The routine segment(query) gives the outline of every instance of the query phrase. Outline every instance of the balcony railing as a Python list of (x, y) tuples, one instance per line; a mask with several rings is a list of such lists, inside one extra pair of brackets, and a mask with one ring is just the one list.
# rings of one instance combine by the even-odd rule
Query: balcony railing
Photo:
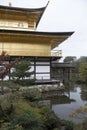
[(54, 50), (51, 52), (51, 56), (58, 57), (56, 56), (61, 57), (62, 57), (62, 50)]

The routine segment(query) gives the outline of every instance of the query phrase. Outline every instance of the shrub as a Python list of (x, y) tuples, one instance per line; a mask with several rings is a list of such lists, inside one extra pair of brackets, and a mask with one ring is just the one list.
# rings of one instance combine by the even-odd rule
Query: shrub
[(30, 102), (28, 102), (25, 100), (22, 99), (18, 101), (16, 105), (15, 103), (15, 109), (14, 113), (13, 113), (11, 118), (11, 122), (13, 125), (14, 126), (18, 124), (23, 127), (24, 130), (32, 130), (33, 128), (37, 128), (37, 130), (39, 130), (41, 128), (42, 124), (41, 116), (39, 112), (39, 109), (37, 108), (31, 107), (29, 103)]
[(42, 106), (42, 111), (41, 112), (44, 124), (44, 126), (45, 128), (43, 129), (48, 130), (53, 130), (55, 128), (59, 128), (61, 124), (60, 119), (58, 119), (58, 118), (53, 111), (50, 110), (49, 107), (44, 106), (43, 108)]
[(22, 126), (18, 125), (18, 124), (14, 126), (10, 123), (3, 123), (3, 125), (0, 130), (23, 130)]
[(82, 124), (83, 130), (87, 130), (87, 120), (86, 118)]
[(66, 121), (65, 126), (65, 130), (73, 130), (74, 128), (74, 123), (70, 121)]
[(29, 89), (22, 92), (22, 96), (26, 99), (30, 101), (35, 101), (41, 98), (41, 94), (38, 89), (32, 88), (33, 89)]

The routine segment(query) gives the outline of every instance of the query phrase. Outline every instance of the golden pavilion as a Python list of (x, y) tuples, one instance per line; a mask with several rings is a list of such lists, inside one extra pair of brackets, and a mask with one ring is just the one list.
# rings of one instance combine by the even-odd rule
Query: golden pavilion
[(46, 6), (42, 8), (38, 8), (32, 9), (18, 7), (6, 6), (0, 5), (0, 55), (4, 50), (10, 56), (10, 60), (12, 60), (18, 57), (25, 58), (29, 58), (32, 64), (32, 68), (34, 71), (34, 78), (37, 79), (51, 79), (51, 62), (61, 58), (62, 57), (62, 53), (60, 49), (60, 51), (51, 51), (74, 33), (72, 32), (42, 32), (36, 31), (41, 18), (44, 12), (47, 7), (47, 4)]

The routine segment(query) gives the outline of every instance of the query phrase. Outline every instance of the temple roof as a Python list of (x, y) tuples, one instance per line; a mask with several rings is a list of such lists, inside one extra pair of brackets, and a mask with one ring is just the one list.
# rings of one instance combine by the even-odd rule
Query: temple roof
[(27, 19), (31, 21), (35, 21), (37, 26), (39, 22), (41, 18), (41, 17), (45, 10), (48, 4), (44, 7), (40, 8), (28, 8), (14, 7), (0, 5), (0, 18), (7, 19), (13, 19), (13, 21), (16, 17), (17, 19), (17, 16), (20, 16), (20, 20), (24, 20)]
[[(69, 37), (74, 33), (72, 32), (43, 32), (33, 31), (35, 32), (31, 31), (26, 31), (10, 30), (5, 30), (1, 29), (3, 30), (0, 29), (0, 41), (9, 42), (9, 41), (12, 42), (21, 42), (25, 43), (23, 42), (30, 43), (28, 42), (33, 43), (41, 43), (39, 44), (43, 43), (46, 44), (50, 44), (51, 48), (52, 49), (53, 49), (58, 46), (58, 45)], [(3, 40), (2, 38), (3, 36)]]

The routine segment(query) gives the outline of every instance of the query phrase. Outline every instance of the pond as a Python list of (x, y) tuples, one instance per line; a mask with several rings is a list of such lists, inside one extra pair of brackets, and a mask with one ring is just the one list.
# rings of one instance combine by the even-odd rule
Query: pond
[(78, 115), (72, 118), (70, 116), (71, 113), (78, 109), (78, 108), (87, 104), (87, 85), (78, 85), (74, 84), (71, 88), (71, 86), (66, 87), (68, 88), (66, 92), (62, 95), (62, 94), (55, 97), (50, 98), (52, 105), (52, 109), (55, 113), (56, 115), (62, 119), (69, 120), (75, 122), (82, 122), (87, 116), (87, 115), (82, 114), (78, 114)]

